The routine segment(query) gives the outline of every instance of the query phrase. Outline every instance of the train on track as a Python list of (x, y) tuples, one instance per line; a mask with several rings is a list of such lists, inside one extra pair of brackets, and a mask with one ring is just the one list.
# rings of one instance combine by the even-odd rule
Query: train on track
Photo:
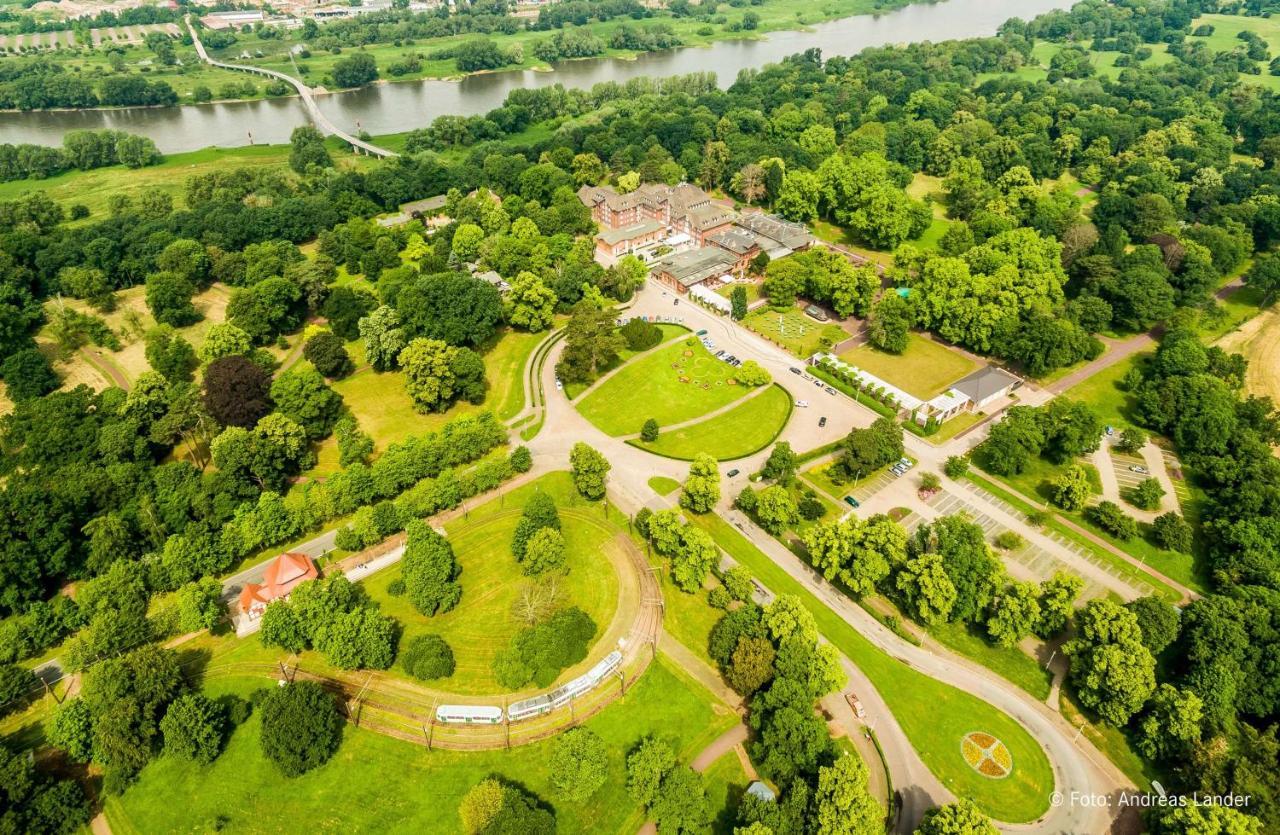
[(436, 721), (443, 724), (500, 724), (505, 717), (510, 723), (546, 714), (591, 691), (609, 677), (616, 673), (622, 662), (622, 651), (614, 650), (584, 674), (547, 693), (513, 703), (505, 711), (502, 707), (478, 705), (440, 705), (436, 711)]

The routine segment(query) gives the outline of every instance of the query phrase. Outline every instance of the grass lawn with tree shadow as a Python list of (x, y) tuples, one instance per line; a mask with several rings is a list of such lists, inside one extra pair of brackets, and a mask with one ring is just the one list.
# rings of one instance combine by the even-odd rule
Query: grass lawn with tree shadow
[[(466, 519), (455, 519), (445, 527), (461, 569), (462, 598), (452, 611), (428, 618), (418, 613), (404, 596), (391, 596), (387, 587), (402, 575), (398, 564), (369, 578), (361, 583), (384, 614), (395, 617), (403, 626), (402, 641), (427, 632), (441, 635), (454, 651), (458, 667), (451, 678), (428, 683), (432, 687), (464, 694), (507, 693), (494, 677), (491, 666), (494, 657), (525, 626), (512, 611), (523, 590), (534, 584), (534, 578), (526, 577), (510, 551), (511, 538), (527, 499), (540, 489), (555, 498), (567, 546), (567, 573), (556, 581), (562, 606), (578, 606), (598, 624), (597, 643), (608, 629), (618, 607), (620, 582), (609, 555), (618, 552), (621, 559), (628, 559), (616, 538), (627, 535), (625, 525), (619, 527), (614, 516), (606, 520), (597, 507), (572, 506), (568, 500), (572, 485), (567, 473), (554, 473), (488, 503)], [(599, 651), (593, 651), (586, 661), (598, 660)]]
[(908, 348), (901, 354), (893, 354), (866, 344), (841, 354), (840, 359), (922, 400), (927, 400), (946, 391), (956, 382), (981, 366), (957, 351), (913, 333), (909, 335)]
[(659, 348), (629, 362), (576, 405), (583, 416), (607, 435), (619, 436), (639, 433), (645, 421), (652, 417), (662, 426), (689, 421), (727, 405), (747, 395), (752, 389), (733, 383), (735, 368), (717, 359), (697, 340), (691, 337)]
[[(457, 833), (461, 826), (455, 810), (465, 792), (492, 774), (520, 783), (554, 806), (561, 832), (634, 833), (642, 823), (642, 812), (626, 792), (625, 753), (650, 733), (666, 740), (685, 762), (738, 720), (729, 709), (661, 655), (623, 697), (583, 724), (602, 737), (609, 755), (606, 783), (587, 801), (572, 802), (556, 797), (551, 781), (552, 740), (506, 750), (476, 752), (434, 750), (347, 725), (340, 748), (330, 762), (297, 778), (286, 778), (262, 755), (260, 718), (257, 712), (232, 733), (224, 753), (208, 767), (166, 756), (154, 759), (125, 794), (106, 799), (106, 815), (116, 835), (176, 831), (283, 832), (310, 829), (353, 832)], [(211, 679), (204, 688), (211, 697), (229, 694), (247, 697), (257, 689), (275, 686), (271, 678)]]
[(790, 393), (775, 383), (767, 389), (720, 415), (679, 429), (662, 432), (655, 442), (632, 441), (633, 446), (671, 458), (691, 460), (699, 453), (705, 452), (720, 461), (729, 461), (751, 455), (769, 445), (782, 431), (791, 414), (793, 404)]

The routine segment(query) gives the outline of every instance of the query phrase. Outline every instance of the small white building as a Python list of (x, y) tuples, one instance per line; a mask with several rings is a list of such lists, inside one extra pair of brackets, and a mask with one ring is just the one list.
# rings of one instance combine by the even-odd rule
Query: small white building
[[(733, 305), (729, 299), (700, 284), (690, 288), (688, 292), (689, 297), (723, 314), (731, 314)], [(722, 280), (731, 281), (731, 276), (722, 276)]]

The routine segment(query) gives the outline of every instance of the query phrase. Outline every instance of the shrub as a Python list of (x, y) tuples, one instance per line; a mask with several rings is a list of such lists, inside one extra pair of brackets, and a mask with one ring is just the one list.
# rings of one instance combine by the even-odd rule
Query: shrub
[(350, 374), (354, 367), (349, 355), (341, 339), (333, 333), (323, 332), (312, 337), (305, 343), (303, 351), (304, 356), (320, 374), (327, 378), (336, 379)]
[(1104, 501), (1084, 511), (1086, 518), (1103, 530), (1121, 540), (1128, 540), (1137, 535), (1138, 529), (1136, 520), (1124, 513), (1122, 509), (1114, 503), (1109, 501)]
[(733, 601), (733, 598), (727, 589), (722, 586), (716, 586), (708, 591), (708, 603), (714, 608), (723, 610), (727, 610)]
[(428, 634), (411, 638), (401, 655), (401, 664), (409, 674), (421, 680), (430, 680), (446, 678), (453, 674), (456, 666), (453, 652), (445, 640), (437, 634)]
[(995, 537), (994, 542), (996, 546), (1004, 550), (1009, 551), (1016, 550), (1026, 543), (1022, 536), (1013, 531), (1009, 530), (1001, 533)]
[(655, 325), (637, 318), (633, 318), (620, 328), (620, 333), (631, 351), (642, 351), (654, 347), (662, 341), (662, 330)]
[(970, 464), (969, 460), (967, 456), (949, 456), (944, 465), (944, 472), (949, 478), (958, 479), (964, 476), (968, 472)]
[(159, 725), (164, 738), (164, 752), (178, 757), (207, 765), (217, 758), (223, 743), (226, 726), (226, 712), (223, 706), (198, 693), (191, 693), (178, 697), (170, 705)]
[(641, 440), (645, 442), (651, 443), (657, 440), (659, 436), (659, 425), (655, 419), (650, 418), (645, 421), (642, 427), (640, 435)]

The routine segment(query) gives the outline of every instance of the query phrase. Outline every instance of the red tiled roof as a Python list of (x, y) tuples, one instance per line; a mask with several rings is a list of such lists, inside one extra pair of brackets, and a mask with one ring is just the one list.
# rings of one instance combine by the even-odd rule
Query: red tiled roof
[(240, 594), (240, 605), (242, 611), (248, 612), (255, 603), (267, 604), (276, 599), (288, 596), (295, 587), (301, 583), (319, 577), (318, 570), (309, 555), (295, 553), (288, 553), (278, 556), (265, 570), (262, 584), (250, 583), (245, 585)]

